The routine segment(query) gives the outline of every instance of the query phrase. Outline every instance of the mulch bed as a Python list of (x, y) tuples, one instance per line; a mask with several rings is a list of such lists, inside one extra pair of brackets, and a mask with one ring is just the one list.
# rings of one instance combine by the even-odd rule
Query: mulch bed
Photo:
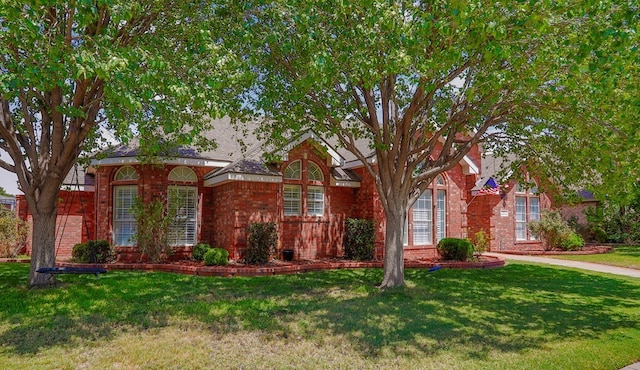
[[(193, 261), (180, 261), (163, 264), (139, 263), (80, 264), (68, 262), (58, 262), (55, 266), (64, 267), (100, 267), (110, 270), (125, 270), (158, 271), (204, 276), (223, 276), (227, 277), (238, 276), (259, 276), (300, 273), (333, 269), (378, 268), (384, 267), (382, 261), (359, 261), (331, 258), (332, 259), (288, 261), (275, 260), (266, 265), (248, 265), (233, 261), (228, 266), (205, 266), (201, 263)], [(421, 268), (430, 269), (437, 266), (443, 268), (468, 269), (499, 268), (505, 265), (504, 259), (490, 256), (478, 256), (475, 261), (445, 261), (434, 259), (412, 260), (405, 260), (405, 268)]]
[(498, 253), (520, 255), (579, 255), (600, 254), (609, 253), (614, 249), (610, 246), (596, 245), (587, 245), (589, 246), (584, 246), (582, 250), (574, 251), (550, 250), (508, 250), (494, 251)]

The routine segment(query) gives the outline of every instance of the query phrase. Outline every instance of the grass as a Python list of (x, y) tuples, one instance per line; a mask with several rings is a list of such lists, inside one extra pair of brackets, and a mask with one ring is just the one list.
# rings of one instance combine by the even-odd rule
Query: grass
[(636, 269), (640, 269), (640, 246), (617, 246), (619, 247), (614, 247), (612, 252), (605, 254), (583, 255), (549, 255), (544, 257), (549, 257), (562, 259), (598, 263), (603, 264)]
[(90, 275), (65, 275), (60, 278), (61, 286), (53, 289), (27, 290), (28, 264), (0, 264), (0, 362), (3, 368), (303, 368), (538, 369), (616, 369), (640, 360), (640, 280), (530, 264), (512, 263), (499, 270), (441, 270), (435, 273), (412, 269), (406, 270), (407, 288), (382, 293), (374, 285), (382, 279), (379, 269), (339, 270), (296, 275), (246, 278), (198, 277), (163, 273), (113, 272), (97, 277)]

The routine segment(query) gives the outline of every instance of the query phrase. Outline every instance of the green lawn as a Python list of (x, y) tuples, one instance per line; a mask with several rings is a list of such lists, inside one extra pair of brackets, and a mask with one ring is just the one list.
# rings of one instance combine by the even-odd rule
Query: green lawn
[(56, 289), (26, 290), (28, 264), (0, 264), (0, 363), (4, 368), (340, 368), (541, 369), (616, 369), (640, 360), (640, 280), (514, 262), (503, 268), (491, 270), (406, 270), (408, 288), (380, 293), (374, 286), (382, 277), (378, 269), (342, 270), (295, 275), (248, 278), (197, 277), (164, 273), (114, 272), (98, 277), (90, 275), (61, 276), (62, 286)]
[(631, 268), (640, 269), (640, 246), (621, 246), (619, 247), (615, 247), (611, 253), (590, 255), (564, 255), (566, 256), (550, 255), (544, 257), (572, 260), (590, 262), (610, 265)]

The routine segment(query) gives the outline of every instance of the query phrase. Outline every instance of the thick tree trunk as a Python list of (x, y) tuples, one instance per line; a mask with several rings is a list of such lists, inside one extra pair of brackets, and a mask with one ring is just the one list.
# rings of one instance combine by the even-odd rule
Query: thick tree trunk
[(383, 281), (380, 286), (381, 289), (403, 287), (405, 283), (404, 278), (404, 253), (403, 244), (404, 228), (406, 213), (402, 207), (397, 207), (401, 210), (385, 210), (386, 219), (385, 234), (384, 269)]
[(43, 287), (55, 283), (55, 279), (54, 275), (45, 274), (36, 272), (36, 270), (46, 267), (54, 267), (55, 263), (55, 233), (56, 227), (57, 209), (54, 207), (53, 211), (44, 213), (33, 213), (32, 216), (33, 221), (32, 240), (31, 265), (29, 279), (29, 283), (30, 287)]

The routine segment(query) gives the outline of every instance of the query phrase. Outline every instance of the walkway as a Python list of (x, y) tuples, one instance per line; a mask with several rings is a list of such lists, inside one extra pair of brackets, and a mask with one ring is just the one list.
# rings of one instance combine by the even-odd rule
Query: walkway
[(619, 267), (587, 262), (575, 261), (535, 256), (517, 255), (498, 253), (488, 252), (484, 255), (493, 256), (505, 259), (548, 264), (594, 271), (631, 277), (640, 278), (640, 270), (628, 268)]
[[(485, 255), (493, 256), (509, 260), (514, 260), (531, 262), (548, 264), (575, 268), (600, 272), (626, 276), (640, 278), (640, 270), (606, 265), (587, 262), (575, 261), (550, 258), (544, 257), (495, 253), (486, 252)], [(640, 370), (640, 361), (620, 369), (621, 370)]]

